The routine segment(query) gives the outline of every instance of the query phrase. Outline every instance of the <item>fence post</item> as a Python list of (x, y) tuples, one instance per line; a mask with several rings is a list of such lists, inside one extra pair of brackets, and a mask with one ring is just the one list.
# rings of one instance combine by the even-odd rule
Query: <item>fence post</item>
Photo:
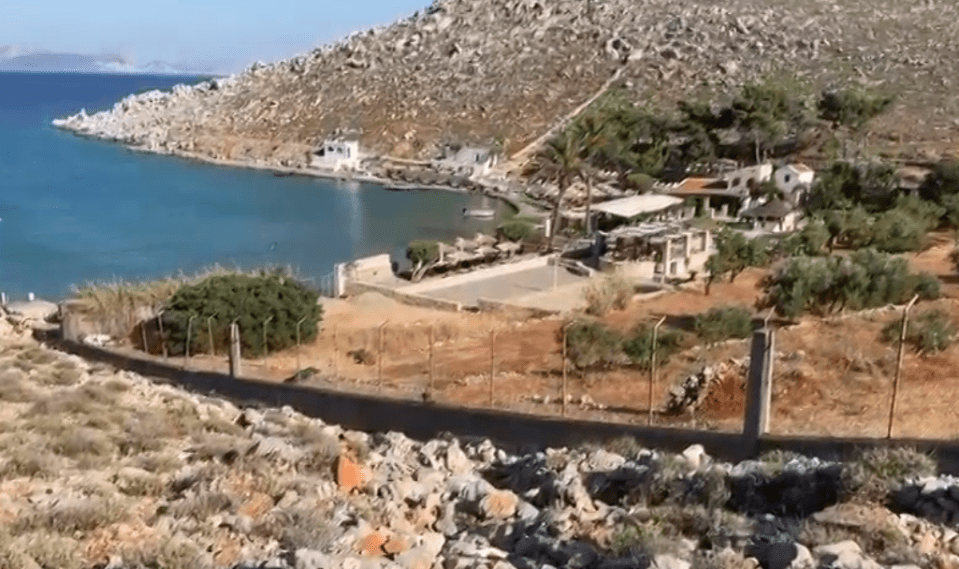
[(563, 326), (562, 343), (562, 373), (561, 404), (561, 413), (563, 417), (567, 416), (568, 410), (568, 329), (572, 322), (570, 322)]
[(433, 365), (434, 361), (433, 350), (434, 352), (434, 327), (431, 323), (429, 330), (429, 339), (428, 362), (428, 393), (431, 399), (434, 393), (434, 369)]
[(212, 329), (212, 319), (217, 316), (218, 312), (216, 312), (207, 318), (208, 340), (209, 338), (210, 352), (211, 356), (215, 356), (215, 346)]
[(490, 356), (490, 365), (489, 388), (489, 407), (493, 408), (494, 400), (494, 388), (495, 366), (495, 344), (496, 332), (494, 329), (491, 333)]
[(296, 372), (297, 376), (301, 370), (301, 338), (300, 327), (307, 317), (303, 317), (297, 322), (296, 329), (297, 348), (296, 353), (297, 370)]
[(149, 354), (148, 343), (146, 329), (146, 320), (141, 320), (140, 324), (143, 350), (147, 354)]
[(377, 382), (377, 386), (380, 391), (383, 387), (383, 374), (382, 370), (383, 368), (382, 364), (384, 352), (384, 329), (388, 322), (383, 322), (379, 327), (378, 331), (379, 333), (379, 341), (377, 363), (378, 363)]
[(656, 358), (658, 346), (658, 328), (666, 321), (666, 316), (662, 316), (653, 328), (651, 351), (651, 362), (648, 393), (648, 426), (652, 426), (653, 422), (653, 390), (656, 379), (656, 375), (657, 367)]
[(333, 379), (338, 381), (338, 346), (337, 325), (333, 325)]
[(907, 332), (908, 313), (914, 304), (918, 299), (918, 295), (915, 295), (906, 306), (903, 311), (899, 343), (896, 373), (894, 380), (892, 396), (886, 436), (887, 439), (891, 439), (899, 386), (904, 356), (905, 343)]
[(775, 332), (773, 328), (765, 327), (753, 332), (746, 397), (745, 421), (743, 431), (747, 445), (751, 445), (750, 450), (756, 452), (761, 436), (768, 432), (771, 401), (771, 386), (774, 358)]
[(236, 378), (241, 374), (241, 345), (239, 328), (235, 321), (230, 324), (229, 334), (230, 340), (229, 361), (230, 373), (231, 377)]
[(160, 310), (157, 317), (161, 348), (162, 348), (162, 354), (165, 361), (168, 357), (167, 347), (165, 341), (164, 332), (162, 324), (162, 318), (164, 311)]
[(264, 320), (263, 325), (263, 336), (262, 353), (262, 357), (266, 357), (268, 353), (267, 340), (267, 326), (269, 322), (273, 320), (273, 314)]
[(198, 316), (195, 315), (191, 315), (188, 321), (188, 325), (187, 336), (185, 347), (185, 357), (183, 367), (183, 369), (186, 369), (189, 363), (190, 359), (190, 349), (192, 328), (192, 324), (193, 320)]

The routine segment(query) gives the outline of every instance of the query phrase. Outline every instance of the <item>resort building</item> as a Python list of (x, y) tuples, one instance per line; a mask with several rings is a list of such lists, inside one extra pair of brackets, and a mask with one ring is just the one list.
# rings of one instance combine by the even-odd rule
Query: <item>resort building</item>
[(775, 199), (746, 211), (740, 217), (752, 223), (752, 229), (772, 233), (785, 233), (797, 230), (800, 217), (800, 212), (788, 201), (780, 199)]
[(439, 159), (433, 161), (433, 165), (436, 170), (470, 178), (474, 178), (488, 175), (496, 163), (496, 156), (491, 149), (482, 147), (462, 146), (463, 147), (447, 146)]

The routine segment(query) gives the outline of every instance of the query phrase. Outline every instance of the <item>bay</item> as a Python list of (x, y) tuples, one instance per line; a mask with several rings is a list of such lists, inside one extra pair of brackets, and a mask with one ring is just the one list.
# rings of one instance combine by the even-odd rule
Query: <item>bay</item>
[(303, 177), (275, 177), (270, 172), (217, 166), (171, 157), (133, 152), (117, 144), (81, 138), (51, 127), (51, 120), (86, 109), (88, 113), (108, 108), (127, 94), (199, 81), (189, 77), (39, 73), (0, 73), (0, 288), (13, 300), (32, 292), (51, 300), (68, 296), (72, 285), (94, 281), (141, 280), (197, 271), (214, 264), (250, 268), (268, 265), (289, 265), (317, 285), (336, 262), (387, 252), (402, 265), (406, 243), (416, 238), (446, 240), (492, 230), (507, 210), (503, 204), (495, 220), (464, 219), (460, 212), (476, 198), (447, 192), (389, 192), (379, 186)]

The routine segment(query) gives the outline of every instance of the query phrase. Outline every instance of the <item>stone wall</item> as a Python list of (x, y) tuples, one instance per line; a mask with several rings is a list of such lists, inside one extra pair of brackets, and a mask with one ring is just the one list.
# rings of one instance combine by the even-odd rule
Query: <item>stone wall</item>
[(367, 292), (374, 292), (385, 296), (406, 305), (456, 312), (463, 311), (463, 303), (434, 298), (404, 291), (407, 289), (398, 289), (366, 282), (352, 280), (347, 283), (345, 290), (346, 294), (355, 295)]

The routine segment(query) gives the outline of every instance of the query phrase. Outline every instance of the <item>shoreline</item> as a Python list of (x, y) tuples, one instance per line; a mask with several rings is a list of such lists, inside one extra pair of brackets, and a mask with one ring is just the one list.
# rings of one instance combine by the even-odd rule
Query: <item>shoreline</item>
[(161, 156), (169, 156), (185, 160), (219, 166), (271, 172), (286, 175), (316, 178), (339, 181), (351, 181), (382, 186), (384, 190), (390, 186), (409, 186), (409, 191), (439, 191), (464, 195), (478, 194), (501, 200), (514, 210), (512, 216), (532, 216), (547, 215), (548, 209), (538, 209), (522, 200), (520, 195), (502, 191), (494, 185), (484, 180), (470, 180), (482, 188), (479, 192), (445, 185), (410, 185), (405, 182), (381, 177), (366, 173), (340, 172), (310, 168), (300, 168), (260, 163), (215, 158), (202, 154), (179, 150), (155, 150), (129, 143), (114, 137), (107, 137), (80, 131), (57, 124), (60, 119), (54, 119), (53, 124), (54, 128), (80, 137), (119, 145), (131, 152)]

